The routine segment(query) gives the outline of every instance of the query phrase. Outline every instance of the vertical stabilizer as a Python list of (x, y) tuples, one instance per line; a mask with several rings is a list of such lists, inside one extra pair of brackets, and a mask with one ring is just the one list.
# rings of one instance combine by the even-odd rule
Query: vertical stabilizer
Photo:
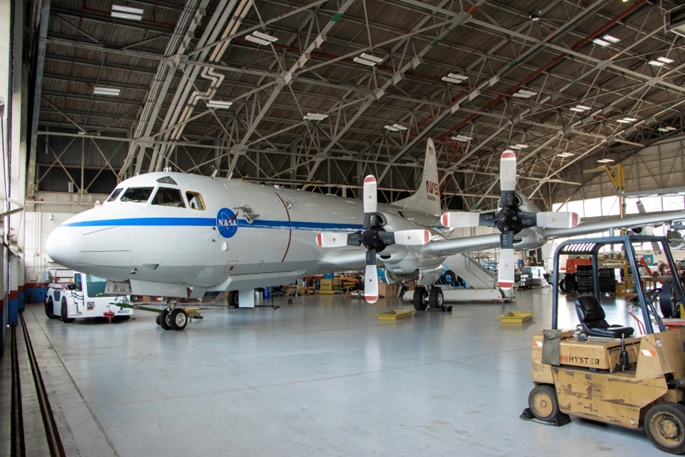
[(393, 205), (406, 209), (420, 211), (428, 214), (437, 216), (441, 215), (440, 193), (438, 182), (438, 172), (435, 145), (430, 137), (427, 141), (426, 153), (422, 178), (418, 190), (410, 197), (394, 202)]

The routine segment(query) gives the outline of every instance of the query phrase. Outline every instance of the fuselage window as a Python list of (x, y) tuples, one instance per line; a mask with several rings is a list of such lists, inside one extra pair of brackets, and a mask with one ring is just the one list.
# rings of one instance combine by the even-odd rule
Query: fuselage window
[(151, 205), (165, 206), (170, 207), (185, 208), (185, 204), (182, 197), (180, 190), (172, 188), (160, 187), (154, 197)]
[(107, 200), (107, 202), (111, 202), (116, 200), (119, 195), (123, 190), (123, 188), (118, 188), (116, 189), (115, 189)]
[(186, 194), (190, 208), (197, 210), (205, 210), (204, 202), (202, 197), (198, 192), (187, 191)]
[(129, 202), (146, 203), (148, 200), (154, 188), (152, 187), (136, 187), (132, 188), (128, 188), (121, 197), (120, 201), (125, 202)]

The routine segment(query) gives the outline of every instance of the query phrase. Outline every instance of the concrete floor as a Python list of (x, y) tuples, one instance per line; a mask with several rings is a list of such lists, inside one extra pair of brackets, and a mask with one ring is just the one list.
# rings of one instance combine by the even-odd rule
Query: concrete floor
[[(412, 456), (417, 455), (508, 456), (599, 455), (644, 456), (658, 453), (644, 433), (573, 418), (572, 424), (559, 428), (519, 420), (532, 387), (530, 369), (531, 336), (551, 324), (551, 289), (520, 291), (514, 303), (455, 305), (452, 313), (416, 313), (412, 319), (381, 323), (373, 314), (394, 309), (413, 309), (410, 305), (387, 298), (374, 304), (331, 296), (303, 297), (288, 305), (285, 299), (277, 299), (280, 310), (209, 308), (202, 311), (206, 319), (190, 323), (184, 332), (164, 331), (155, 324), (153, 313), (137, 312), (134, 320), (114, 324), (88, 321), (67, 324), (46, 318), (41, 305), (28, 305), (25, 316), (68, 455), (125, 456), (354, 456), (367, 455)], [(496, 316), (512, 310), (535, 310), (535, 321), (521, 325), (501, 325)], [(605, 305), (610, 323), (628, 323), (623, 303)], [(560, 324), (576, 326), (574, 309), (562, 302)]]

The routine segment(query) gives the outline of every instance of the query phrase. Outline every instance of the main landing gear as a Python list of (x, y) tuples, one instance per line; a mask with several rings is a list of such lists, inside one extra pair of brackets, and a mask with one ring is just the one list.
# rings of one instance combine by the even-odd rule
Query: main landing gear
[(413, 301), (414, 306), (417, 311), (423, 311), (427, 309), (434, 310), (450, 311), (452, 307), (445, 307), (444, 302), (444, 295), (441, 288), (437, 286), (428, 286), (424, 287), (417, 287), (414, 292)]
[(178, 300), (169, 298), (165, 298), (164, 301), (167, 306), (168, 307), (158, 315), (156, 319), (157, 324), (161, 326), (165, 330), (184, 330), (188, 323), (189, 318), (185, 311), (181, 308), (177, 308)]

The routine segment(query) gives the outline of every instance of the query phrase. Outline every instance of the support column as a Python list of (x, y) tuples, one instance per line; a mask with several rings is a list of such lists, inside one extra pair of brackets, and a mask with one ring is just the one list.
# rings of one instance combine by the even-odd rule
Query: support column
[(9, 312), (8, 321), (9, 325), (18, 325), (18, 270), (19, 265), (18, 258), (15, 256), (10, 254), (9, 271)]

